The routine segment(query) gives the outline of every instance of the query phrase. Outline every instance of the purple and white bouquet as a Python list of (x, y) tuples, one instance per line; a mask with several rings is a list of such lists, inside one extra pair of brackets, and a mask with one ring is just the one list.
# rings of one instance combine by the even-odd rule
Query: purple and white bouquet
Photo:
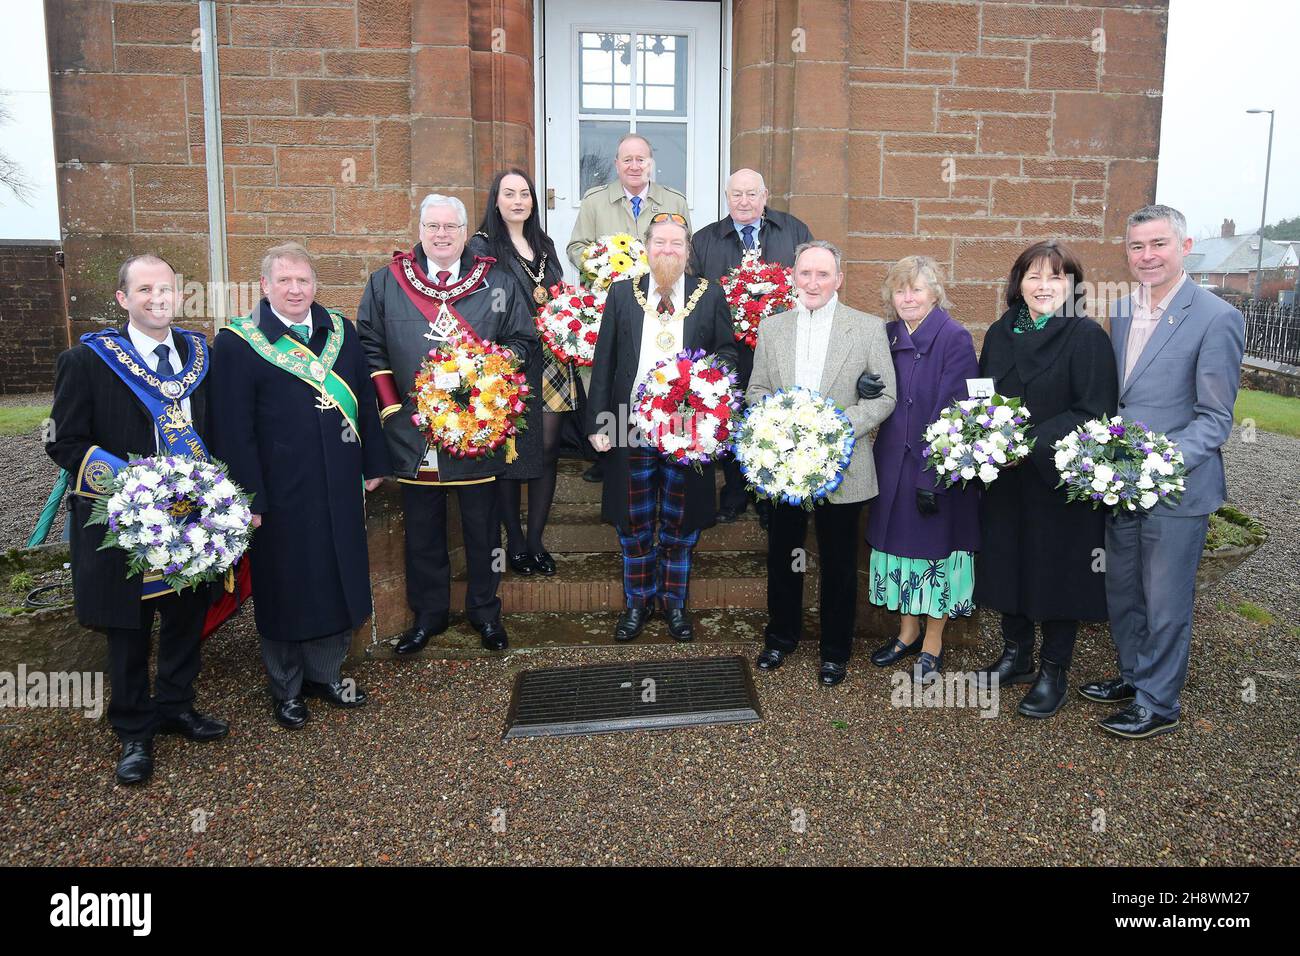
[(204, 461), (184, 456), (136, 457), (113, 476), (108, 494), (96, 500), (88, 523), (108, 525), (101, 549), (117, 546), (129, 552), (128, 574), (160, 574), (167, 585), (177, 591), (223, 578), (247, 549), (252, 531), (248, 496), (228, 477), (225, 466), (218, 462)]
[(1185, 490), (1186, 469), (1181, 452), (1167, 436), (1150, 431), (1142, 424), (1116, 416), (1107, 420), (1097, 419), (1088, 421), (1055, 443), (1055, 464), (1061, 480), (1057, 487), (1066, 487), (1068, 501), (1089, 501), (1095, 509), (1103, 505), (1130, 512), (1147, 511), (1163, 500), (1177, 502)]
[(1030, 414), (1018, 398), (995, 395), (989, 397), (959, 401), (943, 409), (938, 420), (928, 425), (923, 437), (926, 444), (923, 450), (928, 466), (937, 473), (937, 481), (951, 487), (960, 481), (963, 487), (976, 477), (987, 486), (997, 479), (1002, 469), (1028, 456), (1036, 440), (1025, 435)]
[(750, 406), (743, 420), (735, 441), (736, 460), (749, 485), (760, 495), (773, 501), (799, 505), (808, 511), (841, 485), (855, 447), (854, 428), (844, 412), (830, 400), (811, 390), (796, 386), (779, 390)]

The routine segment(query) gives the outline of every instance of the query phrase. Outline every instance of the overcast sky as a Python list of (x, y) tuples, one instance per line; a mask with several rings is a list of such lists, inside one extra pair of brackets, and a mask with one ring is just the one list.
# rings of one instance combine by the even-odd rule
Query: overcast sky
[[(1192, 236), (1217, 235), (1223, 218), (1234, 218), (1239, 234), (1258, 228), (1269, 123), (1267, 115), (1246, 115), (1247, 108), (1276, 109), (1267, 221), (1300, 215), (1300, 50), (1300, 4), (1292, 0), (1171, 0), (1157, 199), (1185, 212)], [(0, 89), (10, 91), (7, 102), (16, 121), (0, 129), (0, 142), (7, 153), (21, 162), (38, 190), (31, 208), (18, 203), (5, 191), (0, 191), (0, 239), (59, 238), (41, 0), (4, 0), (5, 23), (0, 35)]]

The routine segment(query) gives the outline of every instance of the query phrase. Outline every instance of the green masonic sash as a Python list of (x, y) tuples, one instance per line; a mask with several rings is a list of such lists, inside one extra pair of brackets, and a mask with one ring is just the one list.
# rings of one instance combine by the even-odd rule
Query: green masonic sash
[(319, 357), (290, 334), (282, 335), (273, 345), (259, 328), (256, 318), (258, 309), (251, 314), (230, 324), (230, 330), (247, 342), (256, 354), (268, 362), (301, 380), (318, 393), (316, 407), (323, 412), (331, 408), (337, 408), (350, 424), (359, 442), (358, 400), (346, 382), (332, 370), (341, 351), (344, 339), (343, 315), (335, 310), (327, 310), (333, 320), (325, 347)]

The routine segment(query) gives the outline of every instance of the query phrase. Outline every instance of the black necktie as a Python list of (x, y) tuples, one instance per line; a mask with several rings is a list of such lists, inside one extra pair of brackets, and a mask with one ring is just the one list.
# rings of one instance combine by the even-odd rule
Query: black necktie
[(173, 372), (170, 363), (170, 348), (165, 344), (158, 344), (153, 351), (158, 360), (157, 371), (162, 374), (169, 375)]

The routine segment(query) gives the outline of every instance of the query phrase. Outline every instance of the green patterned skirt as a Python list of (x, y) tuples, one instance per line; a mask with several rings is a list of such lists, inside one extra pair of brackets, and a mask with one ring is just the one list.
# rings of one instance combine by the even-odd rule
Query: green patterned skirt
[(870, 561), (871, 588), (870, 599), (873, 603), (904, 614), (953, 618), (972, 615), (974, 608), (972, 600), (974, 581), (974, 553), (967, 551), (954, 551), (945, 559), (936, 560), (900, 557), (874, 549)]

